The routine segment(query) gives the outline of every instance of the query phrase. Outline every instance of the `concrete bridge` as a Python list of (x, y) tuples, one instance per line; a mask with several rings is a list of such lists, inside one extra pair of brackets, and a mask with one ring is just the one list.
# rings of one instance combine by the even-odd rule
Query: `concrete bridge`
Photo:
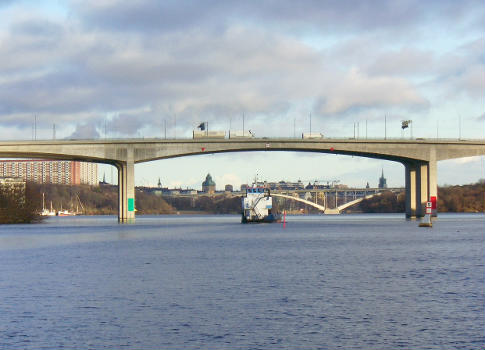
[(250, 151), (302, 151), (359, 156), (394, 161), (403, 164), (405, 168), (406, 206), (406, 217), (424, 216), (425, 204), (431, 196), (437, 196), (437, 161), (441, 160), (481, 155), (485, 155), (485, 141), (426, 139), (407, 140), (401, 139), (298, 139), (279, 138), (220, 139), (202, 138), (198, 139), (177, 139), (173, 140), (151, 139), (30, 141), (0, 141), (0, 158), (38, 158), (76, 160), (112, 164), (118, 169), (119, 198), (119, 221), (129, 221), (135, 218), (134, 164), (161, 159), (210, 153)]
[[(344, 210), (363, 201), (365, 199), (369, 199), (381, 195), (384, 191), (380, 192), (377, 192), (370, 194), (364, 196), (342, 204), (334, 208), (330, 208), (326, 203), (323, 205), (304, 199), (298, 196), (280, 193), (275, 193), (273, 190), (271, 193), (272, 196), (277, 197), (293, 200), (304, 203), (317, 209), (321, 211), (325, 214), (340, 214)], [(325, 191), (326, 193), (330, 193), (330, 191)]]

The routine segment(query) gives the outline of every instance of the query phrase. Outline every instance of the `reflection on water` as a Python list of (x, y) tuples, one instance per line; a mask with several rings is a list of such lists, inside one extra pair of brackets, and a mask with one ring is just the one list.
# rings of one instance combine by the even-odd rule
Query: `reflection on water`
[(402, 215), (376, 215), (304, 216), (289, 217), (286, 229), (280, 224), (258, 225), (241, 225), (239, 216), (160, 216), (138, 217), (135, 224), (118, 224), (115, 217), (56, 217), (35, 225), (0, 226), (0, 348), (173, 348), (314, 348), (333, 349), (337, 348), (476, 349), (485, 345), (483, 312), (485, 308), (485, 286), (484, 281), (485, 249), (483, 233), (484, 216), (480, 214), (441, 214), (433, 228), (418, 228), (417, 221), (405, 221)]

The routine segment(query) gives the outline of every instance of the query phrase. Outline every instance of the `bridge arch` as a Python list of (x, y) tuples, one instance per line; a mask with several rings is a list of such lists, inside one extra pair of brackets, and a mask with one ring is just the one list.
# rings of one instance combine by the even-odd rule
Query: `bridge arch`
[(361, 202), (366, 199), (369, 199), (381, 195), (383, 191), (377, 193), (371, 194), (365, 196), (351, 201), (343, 204), (335, 208), (329, 208), (310, 201), (304, 199), (296, 196), (293, 196), (277, 193), (272, 192), (272, 196), (279, 197), (304, 203), (317, 209), (321, 211), (325, 214), (340, 214), (342, 210), (344, 210)]

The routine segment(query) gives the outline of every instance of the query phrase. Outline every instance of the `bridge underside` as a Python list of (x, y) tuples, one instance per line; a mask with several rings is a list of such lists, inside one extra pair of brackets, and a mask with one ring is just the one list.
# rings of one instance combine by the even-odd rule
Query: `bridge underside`
[[(419, 218), (425, 215), (426, 204), (432, 196), (437, 197), (437, 166), (436, 161), (417, 161), (415, 162), (408, 162), (404, 163), (405, 171), (405, 184), (406, 194), (405, 213), (407, 218)], [(134, 164), (132, 160), (127, 162), (118, 162), (116, 166), (118, 170), (119, 209), (119, 213), (118, 217), (120, 222), (129, 222), (135, 220), (135, 197)], [(327, 208), (324, 209), (326, 213), (334, 214), (338, 213), (338, 209), (334, 212)]]

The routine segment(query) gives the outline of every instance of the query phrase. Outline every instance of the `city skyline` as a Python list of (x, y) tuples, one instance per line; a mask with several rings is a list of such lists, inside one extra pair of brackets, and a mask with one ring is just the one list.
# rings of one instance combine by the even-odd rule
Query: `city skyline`
[[(140, 1), (91, 1), (19, 0), (0, 3), (0, 38), (2, 55), (0, 61), (0, 132), (2, 139), (151, 138), (189, 138), (198, 125), (207, 121), (210, 130), (232, 131), (250, 130), (258, 137), (300, 137), (303, 132), (321, 132), (325, 137), (355, 138), (483, 138), (484, 125), (485, 59), (483, 51), (485, 3), (477, 0), (455, 1), (363, 1), (282, 2), (243, 3), (234, 1), (183, 3)], [(339, 179), (353, 185), (376, 181), (375, 173), (383, 167), (392, 186), (403, 186), (405, 172), (400, 164), (363, 158), (290, 152), (276, 153), (263, 152), (208, 155), (165, 160), (136, 166), (135, 183), (155, 185), (159, 177), (167, 184), (194, 186), (199, 177), (210, 172), (218, 183), (229, 181), (237, 186), (258, 174), (272, 181), (280, 178), (312, 180), (322, 178)], [(437, 163), (439, 185), (470, 183), (484, 177), (484, 156)], [(102, 165), (99, 172), (111, 179), (111, 168)], [(402, 130), (402, 120), (412, 122)]]

